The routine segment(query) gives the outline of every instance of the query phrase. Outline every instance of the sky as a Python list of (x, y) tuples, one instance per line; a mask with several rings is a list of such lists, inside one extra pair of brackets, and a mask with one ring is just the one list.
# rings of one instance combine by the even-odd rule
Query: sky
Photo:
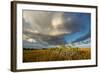
[[(79, 43), (76, 45), (83, 45), (82, 47), (90, 47), (91, 43), (90, 45), (91, 33), (91, 15), (90, 13), (86, 13), (70, 12), (64, 12), (48, 11), (37, 11), (27, 10), (23, 10), (23, 19), (22, 17), (23, 21), (23, 47), (26, 48), (34, 48), (47, 47), (59, 45), (64, 44), (75, 43)], [(88, 41), (90, 42), (86, 43)], [(85, 45), (84, 45), (84, 41), (85, 43)], [(81, 41), (81, 44), (80, 43)]]

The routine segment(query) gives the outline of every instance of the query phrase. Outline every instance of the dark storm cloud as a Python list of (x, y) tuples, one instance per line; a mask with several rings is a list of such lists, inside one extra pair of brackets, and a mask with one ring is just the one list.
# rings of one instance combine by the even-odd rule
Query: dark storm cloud
[[(70, 30), (74, 33), (76, 32), (87, 31), (88, 30), (89, 32), (90, 28), (90, 14), (88, 13), (64, 13), (64, 15), (65, 23), (64, 23), (66, 28)], [(72, 19), (68, 21), (69, 18)]]
[(71, 32), (76, 32), (80, 30), (82, 26), (80, 23), (81, 23), (81, 19), (76, 15), (73, 13), (74, 14), (70, 13), (64, 13), (64, 17), (65, 21), (64, 19), (65, 24), (64, 22), (66, 28), (69, 30), (73, 31)]

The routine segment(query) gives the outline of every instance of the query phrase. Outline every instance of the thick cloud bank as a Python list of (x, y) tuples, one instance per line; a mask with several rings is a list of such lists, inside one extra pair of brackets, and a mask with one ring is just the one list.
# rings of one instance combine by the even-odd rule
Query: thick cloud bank
[[(89, 39), (89, 42), (91, 37), (91, 19), (90, 21), (91, 15), (89, 13), (85, 13), (69, 12), (58, 12), (42, 11), (33, 11), (25, 10), (27, 11), (23, 11), (23, 47), (26, 48), (24, 47), (31, 48), (50, 47), (56, 45), (65, 44), (74, 43), (83, 42), (85, 40)], [(88, 41), (88, 46), (90, 46), (90, 42), (89, 43)], [(87, 45), (84, 45), (84, 47), (86, 46), (87, 48)], [(83, 44), (85, 43), (81, 43), (81, 45)]]

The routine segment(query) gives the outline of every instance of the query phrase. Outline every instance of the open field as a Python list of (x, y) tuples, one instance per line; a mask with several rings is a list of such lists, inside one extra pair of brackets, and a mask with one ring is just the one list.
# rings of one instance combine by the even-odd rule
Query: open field
[(91, 49), (89, 48), (70, 48), (67, 47), (63, 48), (55, 48), (41, 49), (32, 49), (24, 48), (23, 53), (23, 62), (35, 62), (50, 61), (57, 61), (72, 60), (80, 60), (91, 59)]

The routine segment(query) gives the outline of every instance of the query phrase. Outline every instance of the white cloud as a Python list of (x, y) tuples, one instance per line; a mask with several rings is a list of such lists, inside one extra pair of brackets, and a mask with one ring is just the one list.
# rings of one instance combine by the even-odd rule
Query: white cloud
[(28, 42), (34, 43), (38, 42), (34, 39), (27, 39)]

